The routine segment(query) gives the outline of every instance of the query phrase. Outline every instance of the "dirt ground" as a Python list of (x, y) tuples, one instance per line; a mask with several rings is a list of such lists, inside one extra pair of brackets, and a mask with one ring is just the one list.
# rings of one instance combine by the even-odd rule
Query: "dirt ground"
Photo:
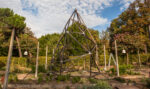
[[(60, 82), (54, 81), (49, 82), (37, 83), (37, 79), (35, 79), (34, 74), (29, 74), (26, 73), (22, 74), (17, 74), (19, 81), (20, 82), (14, 83), (9, 83), (8, 85), (8, 89), (66, 89), (67, 85), (68, 86), (72, 89), (76, 89), (78, 86), (82, 86), (83, 84), (88, 85), (85, 83), (81, 84), (83, 83), (72, 84), (72, 83), (68, 81), (64, 82)], [(145, 89), (141, 83), (141, 79), (144, 78), (149, 78), (149, 74), (150, 70), (149, 68), (143, 68), (139, 70), (137, 70), (135, 71), (140, 73), (140, 75), (126, 75), (120, 76), (123, 78), (129, 80), (137, 82), (135, 83), (137, 84), (131, 83), (121, 83), (113, 79), (115, 77), (110, 77), (107, 73), (103, 72), (100, 73), (100, 74), (95, 71), (92, 75), (92, 78), (107, 80), (109, 83), (113, 88), (114, 89)], [(85, 71), (81, 71), (79, 72), (72, 72), (71, 75), (74, 76), (81, 76), (83, 78), (89, 78), (89, 72)], [(4, 74), (4, 71), (0, 71), (0, 74)], [(89, 80), (85, 80), (85, 82), (87, 81)], [(89, 86), (89, 83), (88, 84)]]

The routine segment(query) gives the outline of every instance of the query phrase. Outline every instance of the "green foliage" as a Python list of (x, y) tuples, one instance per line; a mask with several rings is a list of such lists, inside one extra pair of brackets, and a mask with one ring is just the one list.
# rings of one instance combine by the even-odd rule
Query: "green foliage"
[(85, 85), (81, 88), (79, 87), (76, 89), (113, 89), (107, 82), (103, 81), (99, 81), (96, 85)]
[(98, 80), (93, 78), (90, 78), (88, 79), (90, 83), (94, 84), (98, 82)]
[(44, 78), (45, 77), (41, 74), (39, 74), (38, 77), (38, 83), (39, 83), (43, 82)]
[(8, 80), (8, 82), (17, 82), (18, 80), (18, 78), (16, 74), (10, 74)]
[(64, 89), (71, 89), (70, 86), (66, 86), (66, 88)]
[(56, 79), (58, 82), (61, 81), (66, 81), (70, 79), (70, 75), (68, 74), (66, 75), (58, 75)]
[(41, 56), (45, 56), (46, 52), (45, 54), (46, 50), (46, 46), (47, 46), (49, 47), (47, 48), (52, 50), (48, 50), (48, 54), (52, 54), (49, 56), (52, 56), (53, 49), (55, 48), (59, 40), (60, 36), (60, 34), (55, 33), (53, 34), (48, 34), (44, 36), (43, 36), (38, 39), (40, 44), (40, 51), (39, 55)]
[(147, 79), (146, 82), (146, 87), (150, 89), (150, 79)]
[(80, 82), (81, 78), (78, 76), (74, 77), (73, 76), (71, 80), (73, 84)]
[(124, 78), (118, 77), (114, 78), (114, 79), (122, 83), (125, 83), (126, 82)]

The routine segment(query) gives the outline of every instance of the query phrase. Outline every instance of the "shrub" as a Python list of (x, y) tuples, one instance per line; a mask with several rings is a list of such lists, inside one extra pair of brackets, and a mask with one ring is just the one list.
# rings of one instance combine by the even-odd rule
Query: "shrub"
[(120, 77), (118, 77), (114, 78), (114, 79), (122, 83), (125, 83), (126, 82), (125, 79), (124, 79)]
[(146, 87), (149, 89), (150, 89), (150, 79), (146, 79)]
[(45, 66), (43, 65), (39, 65), (38, 68), (38, 72), (45, 73), (46, 73)]
[(89, 80), (89, 82), (93, 84), (97, 83), (97, 80), (92, 78), (87, 79)]
[(112, 89), (112, 88), (107, 82), (103, 81), (100, 81), (96, 84), (95, 89)]
[(43, 75), (41, 74), (39, 74), (38, 77), (38, 83), (41, 83), (44, 79)]
[(76, 88), (79, 89), (113, 89), (107, 82), (103, 81), (99, 81), (96, 85), (84, 85), (82, 88), (78, 87)]
[(18, 80), (18, 78), (16, 74), (10, 74), (8, 80), (8, 82), (17, 82)]
[(70, 75), (69, 74), (67, 75), (58, 75), (56, 79), (58, 81), (65, 81), (70, 79)]
[(80, 82), (81, 78), (78, 76), (74, 77), (73, 77), (71, 81), (72, 81), (73, 84)]
[(66, 88), (64, 89), (71, 89), (70, 86), (66, 86)]

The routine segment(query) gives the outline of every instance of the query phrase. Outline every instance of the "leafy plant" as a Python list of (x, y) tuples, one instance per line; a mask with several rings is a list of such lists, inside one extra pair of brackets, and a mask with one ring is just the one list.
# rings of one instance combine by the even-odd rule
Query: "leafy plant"
[(81, 87), (77, 87), (77, 89), (113, 89), (107, 82), (103, 81), (99, 81), (96, 85), (85, 85)]
[(41, 83), (44, 79), (43, 75), (41, 74), (39, 74), (38, 77), (38, 83)]
[(65, 81), (70, 79), (70, 75), (69, 74), (67, 75), (58, 75), (56, 79), (58, 81)]
[(120, 77), (118, 77), (114, 78), (114, 79), (122, 83), (125, 83), (126, 82), (125, 79), (124, 79)]
[(73, 84), (80, 82), (81, 78), (78, 76), (74, 77), (72, 77), (72, 80), (71, 80)]
[(88, 79), (90, 83), (94, 84), (98, 82), (97, 80), (93, 78), (90, 78)]
[(8, 80), (8, 82), (17, 82), (18, 80), (18, 78), (16, 74), (10, 74)]

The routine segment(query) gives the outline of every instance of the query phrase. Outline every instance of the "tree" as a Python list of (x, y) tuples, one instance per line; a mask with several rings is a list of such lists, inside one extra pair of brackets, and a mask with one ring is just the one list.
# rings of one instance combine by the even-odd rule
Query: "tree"
[[(2, 88), (6, 89), (7, 87), (9, 73), (11, 60), (12, 53), (14, 40), (15, 34), (15, 33), (23, 30), (26, 25), (24, 21), (25, 21), (25, 18), (16, 14), (13, 13), (13, 11), (7, 8), (5, 9), (0, 9), (0, 10), (2, 13), (1, 17), (2, 19), (2, 23), (6, 24), (10, 30), (11, 28), (12, 30), (10, 43), (8, 56), (7, 63), (6, 71), (5, 76), (4, 87)], [(7, 13), (5, 12), (9, 12), (9, 14)], [(3, 13), (4, 12), (6, 13)]]

